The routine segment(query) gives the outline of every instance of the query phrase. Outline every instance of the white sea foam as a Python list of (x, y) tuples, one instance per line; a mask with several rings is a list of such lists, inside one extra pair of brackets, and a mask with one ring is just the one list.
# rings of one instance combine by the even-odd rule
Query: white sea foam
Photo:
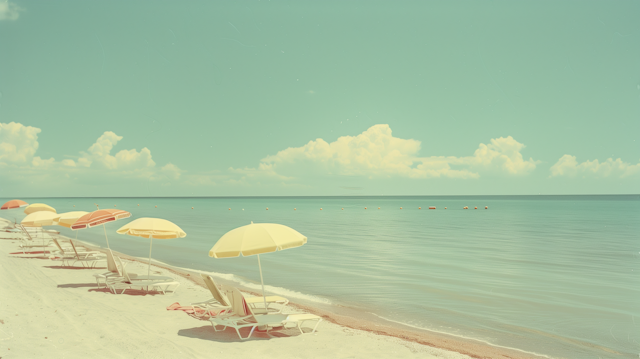
[(479, 342), (495, 347), (503, 348), (534, 355), (541, 357), (548, 358), (553, 358), (546, 355), (524, 350), (519, 349), (511, 347), (495, 344), (485, 340), (480, 339), (452, 333), (414, 325), (398, 321), (381, 316), (375, 313), (369, 312), (373, 315), (381, 319), (398, 324), (417, 329), (429, 331), (448, 335), (456, 337)]

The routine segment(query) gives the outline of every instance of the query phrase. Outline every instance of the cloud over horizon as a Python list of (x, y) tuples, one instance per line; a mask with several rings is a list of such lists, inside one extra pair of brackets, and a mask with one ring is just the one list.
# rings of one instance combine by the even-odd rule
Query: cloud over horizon
[(609, 158), (603, 162), (600, 162), (596, 159), (592, 161), (588, 160), (578, 164), (576, 156), (565, 154), (549, 169), (551, 173), (550, 177), (557, 177), (562, 176), (573, 177), (580, 176), (585, 177), (589, 176), (594, 177), (603, 177), (616, 176), (620, 178), (628, 177), (640, 173), (640, 162), (634, 165), (623, 161), (619, 158), (615, 160), (613, 158)]
[(178, 180), (183, 171), (173, 164), (168, 163), (158, 170), (149, 149), (145, 147), (138, 151), (134, 149), (124, 149), (111, 156), (111, 151), (123, 137), (118, 135), (111, 131), (105, 131), (86, 151), (80, 151), (77, 160), (69, 159), (58, 161), (54, 158), (44, 159), (35, 155), (39, 146), (38, 135), (42, 129), (29, 126), (25, 126), (19, 123), (13, 122), (9, 123), (0, 123), (0, 168), (10, 167), (17, 173), (21, 174), (49, 170), (46, 174), (55, 178), (62, 177), (80, 179), (80, 181), (87, 181), (96, 176), (114, 176), (120, 178), (143, 178), (151, 180)]
[(232, 171), (259, 172), (285, 178), (299, 177), (301, 173), (314, 173), (324, 175), (355, 176), (365, 176), (370, 178), (401, 177), (422, 179), (443, 177), (454, 178), (480, 178), (480, 172), (498, 171), (509, 175), (526, 175), (535, 169), (537, 162), (532, 159), (525, 160), (520, 152), (525, 146), (509, 136), (492, 139), (489, 144), (481, 143), (473, 155), (464, 157), (442, 156), (420, 157), (421, 141), (394, 137), (388, 124), (379, 124), (373, 126), (356, 136), (343, 136), (330, 143), (320, 138), (310, 141), (302, 147), (291, 147), (262, 159), (256, 169), (247, 168), (243, 170), (231, 169)]

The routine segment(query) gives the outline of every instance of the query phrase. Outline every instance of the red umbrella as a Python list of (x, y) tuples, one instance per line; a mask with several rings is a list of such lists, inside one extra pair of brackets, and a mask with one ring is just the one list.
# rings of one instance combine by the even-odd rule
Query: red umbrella
[(93, 212), (87, 214), (79, 218), (70, 228), (74, 230), (84, 229), (100, 225), (103, 225), (104, 230), (108, 248), (109, 248), (108, 238), (104, 224), (116, 220), (130, 217), (131, 213), (123, 210), (115, 209), (105, 209), (101, 210), (97, 210)]
[(2, 205), (1, 210), (12, 209), (29, 206), (27, 205), (29, 204), (25, 202), (20, 200), (11, 200)]

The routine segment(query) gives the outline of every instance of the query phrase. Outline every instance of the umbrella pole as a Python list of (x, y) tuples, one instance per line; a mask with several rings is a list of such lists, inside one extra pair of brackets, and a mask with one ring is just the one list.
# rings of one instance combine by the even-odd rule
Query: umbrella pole
[(150, 275), (150, 262), (151, 258), (152, 244), (152, 236), (150, 236), (150, 250), (149, 254), (148, 269), (148, 274), (147, 279), (149, 279)]
[(258, 261), (260, 273), (261, 282), (263, 295), (263, 300), (265, 311), (267, 311), (267, 307), (265, 293), (263, 277), (261, 266), (261, 264), (259, 254), (257, 254)]
[(107, 246), (110, 250), (110, 248), (107, 235), (106, 228), (104, 224), (103, 223), (103, 228), (105, 233), (106, 243), (107, 241)]

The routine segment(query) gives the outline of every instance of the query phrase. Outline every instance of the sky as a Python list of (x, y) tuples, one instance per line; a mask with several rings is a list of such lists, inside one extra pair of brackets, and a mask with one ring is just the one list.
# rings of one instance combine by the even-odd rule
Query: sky
[(137, 196), (464, 195), (565, 194), (640, 194), (640, 7), (639, 1), (275, 1), (55, 1), (0, 0), (0, 197)]

